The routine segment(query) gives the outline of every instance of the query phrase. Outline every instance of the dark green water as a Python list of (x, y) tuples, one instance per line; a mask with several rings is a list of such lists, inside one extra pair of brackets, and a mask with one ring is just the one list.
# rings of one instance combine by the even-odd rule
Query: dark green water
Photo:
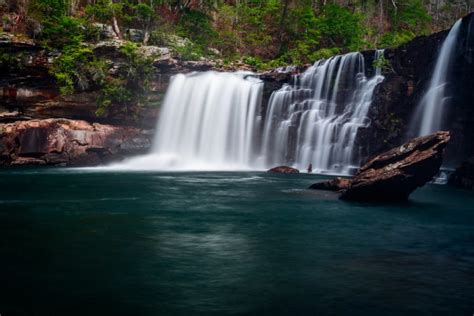
[(0, 172), (0, 315), (193, 315), (197, 314), (336, 315), (472, 315), (474, 311), (474, 193), (431, 184), (417, 191), (407, 204), (383, 206), (352, 204), (337, 200), (332, 194), (303, 190), (319, 178), (307, 175), (269, 175), (261, 173), (107, 173), (33, 169)]

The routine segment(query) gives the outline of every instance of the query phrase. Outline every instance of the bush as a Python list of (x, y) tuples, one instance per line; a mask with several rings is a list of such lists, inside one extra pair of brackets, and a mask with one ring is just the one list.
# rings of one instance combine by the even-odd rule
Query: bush
[(337, 5), (328, 5), (325, 6), (321, 16), (318, 20), (318, 26), (326, 46), (333, 47), (338, 47), (352, 51), (360, 49), (364, 44), (363, 36), (366, 32), (361, 23), (362, 18), (359, 14), (353, 13), (346, 8), (341, 7)]
[(123, 68), (119, 70), (118, 75), (114, 77), (108, 76), (101, 83), (101, 93), (97, 103), (98, 107), (96, 114), (102, 116), (117, 112), (132, 113), (133, 108), (137, 106), (149, 106), (147, 95), (150, 89), (149, 82), (154, 71), (151, 60), (142, 56), (137, 45), (133, 43), (126, 43), (120, 50), (125, 58), (125, 63)]
[(206, 14), (199, 11), (191, 10), (184, 13), (181, 17), (178, 24), (178, 35), (189, 39), (195, 44), (191, 47), (187, 47), (186, 50), (192, 49), (196, 53), (198, 52), (202, 54), (207, 54), (207, 48), (213, 45), (213, 39), (217, 38), (217, 32), (213, 28), (211, 22), (211, 18)]
[(380, 39), (378, 45), (380, 47), (395, 47), (405, 43), (413, 39), (416, 35), (416, 34), (410, 31), (406, 30), (401, 30), (399, 31), (389, 32), (384, 34)]
[(92, 67), (91, 63), (96, 62), (92, 51), (90, 48), (81, 45), (77, 46), (72, 45), (64, 48), (62, 53), (54, 62), (51, 71), (55, 77), (60, 88), (60, 93), (64, 95), (73, 93), (77, 90), (83, 91), (89, 87), (90, 78), (95, 76), (90, 73), (93, 69), (100, 70)]
[(82, 43), (84, 39), (83, 30), (84, 32), (83, 20), (72, 17), (66, 16), (58, 16), (54, 17), (48, 18), (43, 22), (44, 28), (40, 37), (44, 45), (51, 48), (61, 48), (65, 46), (76, 46)]
[(373, 61), (373, 67), (376, 68), (380, 68), (382, 72), (386, 72), (392, 70), (392, 67), (390, 61), (387, 59), (385, 57), (382, 53), (378, 58)]

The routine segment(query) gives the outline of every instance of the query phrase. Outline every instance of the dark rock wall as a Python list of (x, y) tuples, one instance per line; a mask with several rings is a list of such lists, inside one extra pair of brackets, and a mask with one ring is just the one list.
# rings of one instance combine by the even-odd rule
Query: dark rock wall
[(451, 130), (453, 136), (453, 140), (448, 152), (448, 160), (452, 167), (459, 165), (460, 161), (469, 156), (474, 156), (474, 12), (462, 20), (458, 44), (457, 45), (453, 70), (450, 75), (453, 80), (449, 86), (452, 97), (447, 118), (447, 128)]
[[(0, 123), (7, 123), (21, 120), (55, 118), (65, 118), (123, 126), (132, 126), (148, 129), (154, 129), (160, 109), (142, 109), (135, 118), (118, 114), (113, 117), (103, 118), (95, 116), (97, 91), (91, 90), (69, 96), (60, 96), (54, 78), (47, 72), (54, 56), (29, 43), (0, 43), (0, 50), (15, 56), (21, 55), (22, 67), (15, 68), (0, 62)], [(385, 58), (389, 61), (390, 67), (384, 70), (385, 80), (376, 88), (369, 116), (371, 123), (370, 127), (360, 129), (357, 140), (362, 149), (362, 163), (373, 155), (399, 145), (412, 136), (408, 134), (410, 119), (429, 83), (439, 51), (449, 31), (444, 31), (432, 35), (419, 37), (399, 47), (385, 50)], [(474, 156), (474, 13), (463, 19), (456, 51), (455, 62), (450, 76), (453, 80), (447, 88), (452, 97), (446, 119), (446, 129), (451, 130), (451, 142), (447, 149), (447, 161), (454, 167), (467, 157)], [(156, 74), (152, 90), (161, 99), (168, 88), (170, 77), (179, 72), (205, 71), (213, 69), (218, 70), (212, 63), (202, 62), (185, 62), (165, 54), (154, 63)], [(261, 117), (265, 119), (266, 111), (272, 92), (279, 89), (284, 83), (291, 83), (293, 75), (304, 71), (306, 66), (281, 69), (263, 73), (258, 76), (265, 82), (262, 98)], [(109, 58), (118, 63), (122, 62), (115, 45), (107, 45), (97, 46), (96, 53), (101, 56)], [(373, 67), (374, 51), (361, 52), (365, 58), (366, 72), (369, 77), (373, 75)]]
[[(367, 158), (377, 153), (398, 145), (415, 135), (409, 135), (410, 120), (419, 102), (423, 96), (429, 84), (441, 46), (449, 31), (447, 30), (432, 35), (419, 37), (397, 48), (385, 50), (385, 57), (390, 63), (391, 69), (384, 72), (385, 80), (376, 88), (372, 105), (369, 114), (372, 123), (369, 128), (359, 133), (358, 141), (363, 147), (363, 155)], [(474, 155), (474, 13), (463, 18), (453, 67), (449, 75), (450, 81), (447, 87), (447, 94), (453, 97), (449, 100), (448, 110), (445, 117), (445, 125), (443, 129), (451, 131), (452, 138), (446, 152), (445, 165), (454, 167), (468, 157)]]

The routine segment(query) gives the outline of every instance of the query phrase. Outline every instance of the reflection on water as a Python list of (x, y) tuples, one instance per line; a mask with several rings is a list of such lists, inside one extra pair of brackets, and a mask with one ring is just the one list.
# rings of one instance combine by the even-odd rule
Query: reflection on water
[(370, 315), (391, 314), (469, 314), (473, 311), (474, 287), (471, 281), (474, 275), (474, 195), (469, 192), (432, 184), (416, 192), (407, 204), (371, 205), (339, 201), (334, 193), (305, 190), (319, 177), (310, 175), (277, 175), (262, 173), (137, 173), (31, 169), (1, 172), (0, 177), (0, 238), (1, 268), (0, 313), (7, 315), (101, 315), (280, 314), (357, 314)]

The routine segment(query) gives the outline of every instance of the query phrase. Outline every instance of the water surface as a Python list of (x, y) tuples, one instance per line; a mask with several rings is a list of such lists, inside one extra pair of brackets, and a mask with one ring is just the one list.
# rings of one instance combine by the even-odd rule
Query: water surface
[(19, 169), (0, 171), (0, 314), (5, 315), (167, 315), (224, 314), (308, 315), (398, 315), (402, 314), (433, 315), (472, 315), (474, 308), (474, 193), (444, 186), (429, 185), (417, 191), (408, 203), (395, 205), (370, 205), (341, 202), (331, 193), (309, 191), (304, 189), (320, 178), (313, 175), (273, 175), (251, 172), (227, 173), (89, 172), (54, 169)]

